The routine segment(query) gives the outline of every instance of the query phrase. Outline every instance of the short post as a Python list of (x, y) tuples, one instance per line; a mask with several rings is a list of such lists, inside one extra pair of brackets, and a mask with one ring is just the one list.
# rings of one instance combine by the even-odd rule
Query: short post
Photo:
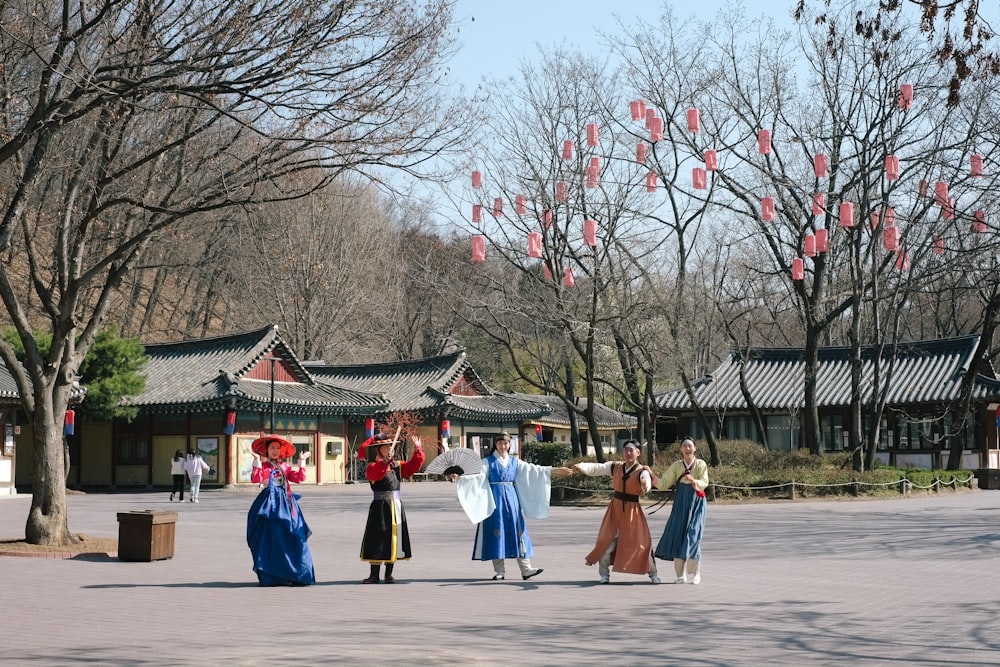
[(790, 499), (793, 501), (797, 500), (796, 499), (796, 482), (793, 480), (791, 483)]
[(936, 475), (933, 479), (933, 485), (935, 494), (936, 493), (940, 493), (941, 487), (941, 481)]
[(713, 502), (716, 500), (715, 487), (711, 483), (706, 489), (706, 495), (708, 501)]
[(858, 497), (860, 492), (859, 487), (858, 481), (856, 479), (852, 479), (851, 488), (851, 493), (853, 497)]

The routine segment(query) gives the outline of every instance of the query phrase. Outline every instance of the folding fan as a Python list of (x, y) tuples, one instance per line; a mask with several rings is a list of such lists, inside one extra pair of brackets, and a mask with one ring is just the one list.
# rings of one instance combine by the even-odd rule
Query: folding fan
[(449, 449), (439, 455), (427, 466), (424, 473), (443, 475), (458, 471), (448, 469), (452, 468), (459, 468), (461, 474), (474, 474), (482, 471), (482, 463), (480, 458), (473, 450), (466, 448)]

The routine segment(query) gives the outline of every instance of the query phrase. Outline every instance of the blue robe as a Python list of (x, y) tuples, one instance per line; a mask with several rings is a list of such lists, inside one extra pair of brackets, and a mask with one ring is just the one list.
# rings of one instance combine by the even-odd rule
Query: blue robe
[[(247, 524), (247, 542), (253, 556), (253, 567), (261, 586), (308, 585), (316, 582), (312, 557), (307, 542), (311, 532), (298, 505), (298, 495), (289, 496), (287, 489), (277, 480), (281, 474), (276, 470), (250, 507)], [(294, 517), (292, 510), (293, 503), (295, 508)]]
[(681, 559), (701, 561), (701, 552), (700, 545), (704, 529), (707, 505), (705, 496), (698, 496), (694, 487), (690, 484), (683, 483), (677, 485), (672, 501), (672, 508), (663, 533), (654, 553), (657, 558), (665, 560)]
[(472, 560), (487, 560), (511, 558), (532, 558), (532, 544), (526, 528), (525, 518), (515, 484), (519, 466), (526, 465), (513, 457), (508, 457), (508, 463), (505, 467), (493, 454), (484, 459), (485, 472), (489, 483), (495, 508), (493, 512), (477, 525)]

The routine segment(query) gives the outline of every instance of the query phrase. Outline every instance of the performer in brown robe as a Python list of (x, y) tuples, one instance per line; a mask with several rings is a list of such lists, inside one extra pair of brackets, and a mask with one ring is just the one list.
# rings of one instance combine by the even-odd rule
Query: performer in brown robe
[(648, 575), (653, 584), (660, 583), (652, 550), (652, 541), (647, 521), (639, 501), (640, 496), (651, 488), (655, 480), (649, 468), (639, 463), (640, 445), (635, 439), (623, 443), (623, 462), (590, 463), (582, 462), (573, 466), (574, 470), (590, 476), (610, 475), (613, 481), (614, 497), (610, 502), (602, 522), (595, 547), (585, 558), (587, 566), (599, 563), (600, 583), (610, 583), (610, 571)]

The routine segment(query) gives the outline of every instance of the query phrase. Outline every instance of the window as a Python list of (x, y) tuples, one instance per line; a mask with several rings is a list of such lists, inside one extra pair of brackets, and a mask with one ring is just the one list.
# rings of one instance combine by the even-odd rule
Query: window
[(120, 465), (148, 465), (150, 462), (150, 451), (149, 444), (145, 437), (140, 435), (120, 435), (117, 439), (117, 463)]

